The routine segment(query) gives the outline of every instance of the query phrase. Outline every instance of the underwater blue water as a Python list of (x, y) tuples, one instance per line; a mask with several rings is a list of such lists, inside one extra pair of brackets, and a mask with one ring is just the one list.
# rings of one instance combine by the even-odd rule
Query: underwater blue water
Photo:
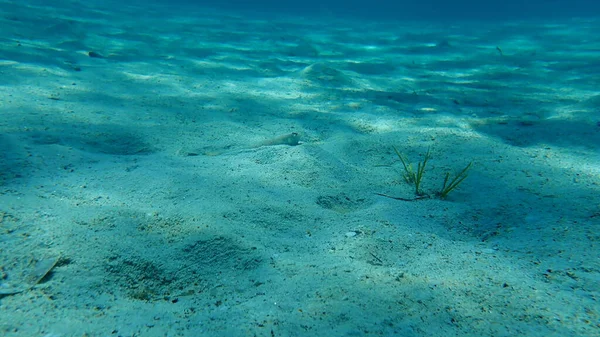
[[(168, 336), (376, 336), (447, 337), (515, 336), (546, 337), (599, 336), (600, 322), (600, 156), (600, 0), (456, 0), (345, 0), (202, 0), (0, 0), (0, 337), (127, 336), (159, 337)], [(416, 184), (415, 167), (424, 183)]]
[(225, 9), (241, 9), (277, 13), (300, 14), (307, 15), (324, 13), (336, 16), (354, 16), (373, 19), (426, 19), (447, 20), (466, 19), (477, 20), (482, 19), (537, 18), (587, 17), (600, 15), (600, 1), (590, 0), (496, 0), (489, 1), (473, 0), (456, 0), (452, 1), (440, 0), (318, 0), (292, 1), (264, 0), (253, 1), (241, 0), (206, 0), (202, 1), (176, 0), (167, 3), (179, 3), (189, 5), (210, 5)]

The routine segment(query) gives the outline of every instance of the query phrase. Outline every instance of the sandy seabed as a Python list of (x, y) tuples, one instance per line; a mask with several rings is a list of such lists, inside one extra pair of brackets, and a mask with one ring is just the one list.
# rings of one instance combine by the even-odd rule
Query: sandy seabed
[[(19, 336), (600, 336), (600, 34), (600, 20), (580, 20), (490, 23), (370, 22), (328, 17), (305, 18), (279, 15), (254, 15), (195, 8), (128, 7), (64, 2), (51, 6), (1, 0), (0, 14), (0, 336)], [(416, 169), (431, 150), (418, 195), (393, 147)], [(447, 172), (451, 179), (471, 162), (467, 178), (444, 199), (438, 196)]]

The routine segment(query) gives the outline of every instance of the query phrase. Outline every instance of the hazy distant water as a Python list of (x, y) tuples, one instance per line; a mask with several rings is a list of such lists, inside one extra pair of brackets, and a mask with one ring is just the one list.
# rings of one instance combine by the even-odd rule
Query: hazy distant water
[(554, 18), (600, 16), (600, 0), (594, 0), (456, 0), (452, 1), (448, 0), (301, 0), (292, 1), (270, 0), (257, 0), (253, 1), (241, 0), (153, 0), (159, 2), (178, 3), (190, 5), (208, 5), (226, 9), (230, 9), (264, 11), (274, 13), (301, 14), (305, 15), (316, 14), (321, 14), (345, 16), (350, 15), (366, 18), (377, 19), (431, 19), (442, 20), (465, 19), (534, 19)]

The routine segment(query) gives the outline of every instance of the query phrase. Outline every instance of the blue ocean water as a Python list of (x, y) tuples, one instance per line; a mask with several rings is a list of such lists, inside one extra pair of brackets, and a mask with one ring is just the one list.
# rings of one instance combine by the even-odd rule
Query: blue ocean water
[(226, 1), (0, 0), (0, 336), (536, 336), (599, 336), (600, 327), (600, 37), (600, 4), (590, 0), (508, 1)]
[(593, 0), (541, 0), (537, 1), (517, 0), (496, 0), (488, 1), (466, 0), (445, 1), (441, 0), (405, 0), (401, 1), (375, 0), (370, 1), (360, 0), (337, 1), (333, 0), (323, 1), (316, 0), (298, 1), (282, 1), (270, 0), (254, 1), (234, 0), (220, 1), (214, 0), (196, 1), (176, 0), (167, 3), (176, 3), (193, 6), (198, 5), (214, 6), (224, 9), (246, 10), (276, 13), (311, 15), (318, 14), (329, 14), (335, 16), (351, 16), (373, 20), (392, 19), (453, 20), (475, 20), (486, 19), (499, 20), (520, 18), (525, 19), (583, 17), (592, 17), (600, 15), (600, 4)]

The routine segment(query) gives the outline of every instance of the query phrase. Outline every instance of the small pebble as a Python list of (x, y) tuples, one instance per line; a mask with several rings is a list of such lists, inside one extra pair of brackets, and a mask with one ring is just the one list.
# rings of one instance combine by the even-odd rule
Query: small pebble
[(94, 58), (105, 58), (100, 54), (98, 53), (93, 51), (89, 51), (88, 54), (89, 57)]

